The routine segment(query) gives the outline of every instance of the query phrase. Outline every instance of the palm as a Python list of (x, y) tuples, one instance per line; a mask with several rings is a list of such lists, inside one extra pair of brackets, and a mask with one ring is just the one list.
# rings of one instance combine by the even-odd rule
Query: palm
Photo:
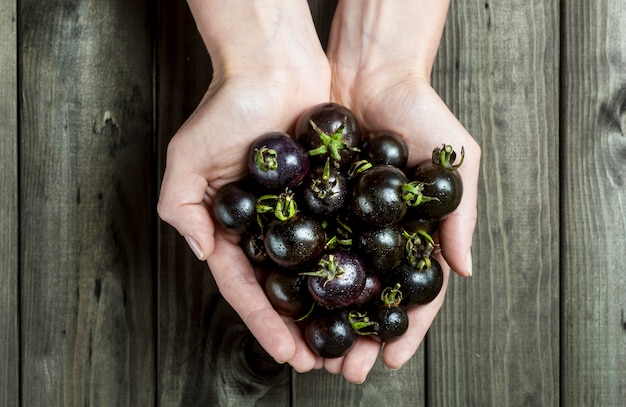
[(268, 352), (279, 360), (286, 361), (296, 355), (295, 359), (288, 361), (301, 369), (310, 369), (316, 361), (306, 347), (290, 322), (281, 318), (272, 309), (255, 277), (254, 270), (239, 246), (237, 237), (214, 226), (210, 213), (212, 199), (218, 189), (226, 183), (243, 178), (247, 172), (247, 153), (249, 146), (256, 137), (268, 131), (289, 131), (298, 116), (311, 105), (328, 100), (329, 85), (321, 74), (319, 84), (308, 81), (288, 82), (283, 75), (277, 80), (258, 81), (258, 77), (239, 77), (214, 82), (198, 107), (172, 140), (168, 148), (167, 164), (159, 204), (161, 216), (177, 228), (183, 236), (192, 236), (203, 241), (204, 257), (207, 261), (223, 296), (230, 303)]
[[(386, 364), (392, 367), (400, 367), (414, 354), (441, 306), (444, 298), (451, 265), (454, 269), (465, 270), (466, 255), (471, 243), (471, 233), (473, 229), (476, 215), (476, 188), (480, 155), (480, 150), (475, 142), (426, 81), (420, 78), (401, 75), (403, 79), (393, 82), (360, 81), (350, 92), (345, 89), (333, 88), (333, 96), (338, 102), (347, 104), (353, 111), (366, 131), (377, 130), (388, 130), (403, 135), (409, 147), (409, 166), (431, 157), (433, 148), (450, 143), (458, 152), (463, 146), (467, 156), (459, 171), (464, 180), (465, 191), (461, 206), (441, 224), (439, 236), (443, 256), (438, 255), (444, 268), (444, 288), (438, 297), (430, 304), (409, 311), (410, 323), (409, 331), (402, 340), (386, 345), (383, 351), (383, 358)], [(382, 75), (381, 77), (395, 77), (392, 75)]]

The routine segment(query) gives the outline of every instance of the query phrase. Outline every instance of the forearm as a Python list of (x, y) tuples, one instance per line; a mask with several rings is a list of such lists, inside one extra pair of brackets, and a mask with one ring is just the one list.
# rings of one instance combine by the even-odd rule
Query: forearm
[(414, 74), (429, 78), (445, 23), (450, 0), (339, 0), (331, 32), (328, 51), (331, 64), (342, 64), (341, 68), (333, 65), (333, 69), (348, 69), (353, 71), (366, 70), (386, 70), (390, 67), (399, 67), (412, 70)]
[(215, 70), (227, 76), (234, 71), (241, 71), (254, 67), (279, 66), (287, 64), (286, 69), (313, 63), (318, 64), (325, 59), (320, 45), (306, 0), (292, 0), (288, 1), (274, 0), (188, 0), (189, 7), (194, 17), (197, 27), (211, 57)]

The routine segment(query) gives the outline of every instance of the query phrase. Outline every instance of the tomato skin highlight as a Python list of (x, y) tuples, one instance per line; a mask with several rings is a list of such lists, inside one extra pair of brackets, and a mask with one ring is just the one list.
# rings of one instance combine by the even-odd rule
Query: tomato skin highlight
[(292, 188), (300, 184), (309, 170), (309, 158), (306, 150), (289, 135), (283, 132), (271, 132), (263, 135), (255, 140), (248, 152), (248, 168), (255, 181), (262, 187), (275, 190), (282, 190), (286, 188)]
[(348, 313), (344, 309), (332, 312), (326, 313), (310, 320), (305, 327), (304, 337), (310, 349), (317, 355), (323, 358), (337, 358), (346, 355), (352, 348), (356, 342), (357, 335), (353, 329), (348, 319)]
[(293, 318), (297, 318), (305, 315), (310, 309), (313, 303), (313, 300), (308, 292), (307, 283), (307, 278), (296, 273), (290, 270), (283, 270), (275, 268), (270, 271), (265, 280), (265, 292), (274, 309), (282, 315)]
[(400, 306), (394, 306), (379, 304), (374, 307), (370, 313), (370, 319), (377, 322), (376, 334), (371, 337), (385, 343), (396, 341), (408, 330), (409, 322), (406, 309)]
[[(366, 281), (366, 270), (363, 262), (357, 254), (353, 252), (341, 249), (337, 249), (323, 255), (315, 272), (309, 273), (308, 282), (309, 291), (313, 298), (319, 303), (329, 309), (338, 308), (344, 308), (353, 304), (358, 298), (364, 289)], [(320, 275), (311, 275), (316, 273)]]
[(391, 165), (400, 169), (404, 169), (408, 161), (408, 146), (402, 137), (398, 134), (387, 131), (375, 131), (367, 134), (364, 138), (360, 148), (359, 158), (367, 161), (374, 165)]
[(304, 267), (317, 260), (324, 250), (325, 240), (325, 235), (324, 230), (320, 223), (308, 216), (302, 215), (296, 215), (286, 220), (273, 220), (265, 233), (264, 240), (265, 251), (270, 259), (280, 267), (288, 268), (292, 268)]
[(401, 305), (409, 309), (429, 303), (435, 299), (442, 289), (444, 277), (442, 267), (435, 257), (429, 259), (430, 265), (422, 269), (419, 269), (405, 261), (399, 266), (390, 272), (386, 273), (383, 278), (385, 286), (391, 286), (399, 283), (402, 294)]
[(353, 187), (352, 194), (352, 210), (355, 216), (368, 224), (380, 227), (398, 223), (404, 216), (407, 210), (407, 204), (403, 198), (402, 189), (404, 185), (408, 182), (406, 175), (399, 169), (395, 167), (386, 165), (372, 167), (360, 175), (357, 179)]
[(463, 193), (463, 181), (457, 170), (460, 166), (464, 157), (464, 149), (461, 150), (461, 163), (455, 165), (449, 160), (454, 160), (456, 155), (451, 146), (445, 145), (443, 149), (436, 148), (433, 152), (433, 159), (425, 160), (415, 165), (407, 172), (407, 176), (411, 182), (418, 182), (422, 188), (422, 194), (425, 198), (419, 205), (410, 207), (411, 216), (424, 219), (437, 220), (443, 219), (457, 208), (461, 201)]
[(254, 221), (256, 217), (256, 199), (254, 195), (242, 186), (242, 182), (232, 182), (219, 189), (214, 199), (212, 208), (214, 217), (217, 223), (225, 229), (233, 233), (240, 234), (244, 233)]

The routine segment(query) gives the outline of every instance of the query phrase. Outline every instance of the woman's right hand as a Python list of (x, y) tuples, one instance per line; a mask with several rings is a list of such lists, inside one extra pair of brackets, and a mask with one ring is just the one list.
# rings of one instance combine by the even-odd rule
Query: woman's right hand
[(199, 260), (206, 260), (221, 293), (242, 319), (267, 352), (279, 362), (287, 362), (300, 372), (322, 367), (324, 363), (309, 350), (295, 324), (274, 311), (255, 276), (255, 271), (238, 244), (238, 237), (217, 227), (211, 216), (212, 201), (218, 189), (229, 182), (241, 179), (247, 174), (247, 152), (253, 140), (264, 133), (272, 131), (290, 131), (299, 115), (309, 107), (329, 100), (330, 74), (328, 62), (320, 45), (305, 1), (256, 4), (245, 0), (241, 3), (202, 0), (189, 3), (212, 58), (214, 77), (207, 92), (197, 108), (172, 139), (168, 146), (165, 170), (158, 205), (158, 214), (183, 235)]

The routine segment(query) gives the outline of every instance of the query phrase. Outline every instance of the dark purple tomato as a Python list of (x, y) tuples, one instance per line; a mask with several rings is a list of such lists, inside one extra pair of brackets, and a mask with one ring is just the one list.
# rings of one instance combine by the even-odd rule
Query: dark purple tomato
[(309, 171), (306, 178), (303, 186), (302, 199), (306, 208), (316, 215), (323, 216), (327, 216), (335, 214), (345, 206), (347, 199), (349, 188), (346, 174), (333, 166), (328, 165), (328, 160), (326, 165), (316, 166)]
[(366, 280), (364, 288), (359, 296), (352, 305), (353, 306), (359, 308), (364, 306), (380, 297), (382, 290), (382, 284), (381, 279), (378, 274), (371, 272), (366, 272)]
[(301, 214), (297, 214), (285, 220), (276, 219), (271, 222), (266, 231), (264, 237), (264, 243), (265, 249), (269, 258), (280, 267), (291, 268), (297, 268), (316, 261), (320, 257), (323, 252), (326, 239), (324, 229), (319, 221)]
[[(420, 183), (421, 193), (426, 199), (417, 205), (411, 207), (412, 216), (424, 219), (433, 219), (437, 220), (442, 219), (455, 210), (460, 203), (463, 192), (463, 185), (461, 177), (456, 170), (462, 164), (453, 165), (456, 155), (449, 145), (441, 149), (435, 149), (433, 152), (433, 159), (420, 162), (409, 170), (407, 174), (410, 181)], [(462, 158), (464, 153), (462, 149)]]
[(398, 223), (404, 216), (407, 210), (407, 205), (403, 197), (403, 186), (407, 184), (408, 180), (404, 173), (399, 169), (395, 167), (387, 165), (375, 166), (364, 172), (357, 179), (352, 190), (352, 209), (355, 216), (371, 225), (382, 226)]
[(346, 355), (356, 342), (357, 335), (353, 329), (348, 319), (348, 313), (344, 310), (334, 310), (311, 319), (305, 327), (304, 337), (310, 349), (317, 355), (323, 358), (337, 358)]
[(274, 268), (268, 271), (265, 281), (265, 292), (268, 299), (276, 311), (282, 315), (292, 318), (298, 318), (306, 315), (313, 305), (313, 301), (308, 290), (307, 282), (307, 278), (291, 271)]
[(390, 224), (390, 225), (368, 229), (358, 232), (358, 235), (353, 243), (367, 265), (368, 268), (382, 273), (394, 269), (404, 260), (406, 240), (403, 233), (403, 229), (398, 224)]
[(442, 289), (444, 275), (440, 263), (433, 257), (429, 259), (429, 265), (419, 269), (407, 262), (403, 262), (400, 266), (390, 272), (386, 273), (383, 278), (385, 286), (391, 286), (399, 283), (402, 294), (401, 305), (407, 308), (411, 308), (429, 303), (435, 299)]
[(255, 181), (262, 187), (278, 190), (294, 187), (301, 183), (309, 169), (309, 158), (305, 149), (291, 137), (287, 134), (282, 132), (270, 132), (261, 136), (254, 141), (249, 151), (248, 160), (248, 166), (250, 173)]
[(374, 306), (369, 314), (370, 320), (378, 323), (378, 324), (375, 330), (376, 334), (372, 337), (386, 343), (395, 341), (405, 334), (408, 329), (409, 321), (406, 310), (402, 306), (392, 305), (387, 305), (379, 302), (375, 307)]
[(368, 133), (365, 137), (360, 147), (360, 158), (366, 160), (374, 165), (390, 165), (402, 169), (406, 168), (409, 152), (408, 147), (404, 139), (399, 135), (395, 133), (387, 131), (376, 131)]
[(232, 182), (221, 187), (217, 192), (213, 202), (212, 209), (215, 220), (222, 227), (231, 232), (240, 234), (246, 231), (256, 218), (256, 197), (250, 192), (245, 187), (241, 182)]
[(419, 217), (415, 215), (413, 211), (409, 209), (402, 221), (402, 226), (407, 232), (411, 234), (415, 233), (424, 232), (431, 236), (434, 236), (438, 230), (439, 224), (439, 220), (429, 219), (424, 219)]
[(314, 300), (329, 309), (346, 307), (354, 303), (364, 289), (366, 280), (366, 270), (362, 261), (358, 255), (351, 251), (341, 249), (337, 249), (326, 253), (322, 256), (313, 272), (302, 273), (309, 275), (308, 284), (309, 290)]
[(362, 134), (358, 123), (351, 110), (346, 107), (336, 103), (323, 103), (311, 107), (302, 114), (297, 121), (295, 129), (296, 138), (304, 147), (312, 159), (324, 162), (328, 157), (337, 166), (345, 166), (351, 164), (358, 152), (358, 147), (361, 142)]
[(263, 235), (259, 232), (248, 232), (243, 234), (240, 242), (240, 246), (247, 257), (251, 263), (255, 264), (260, 265), (266, 262), (267, 258), (267, 254), (264, 245), (263, 239)]

